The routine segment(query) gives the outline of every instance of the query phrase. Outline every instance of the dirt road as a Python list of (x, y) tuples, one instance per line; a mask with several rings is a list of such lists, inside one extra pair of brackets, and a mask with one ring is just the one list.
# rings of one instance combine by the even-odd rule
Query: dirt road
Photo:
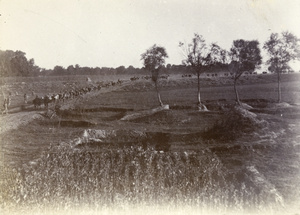
[[(42, 113), (46, 111), (45, 110), (41, 110), (37, 111), (33, 109), (33, 105), (29, 105), (25, 105), (27, 110), (22, 110), (22, 106), (20, 105), (14, 106), (13, 108), (9, 109), (9, 113), (8, 114), (0, 115), (0, 135), (10, 130), (18, 128), (21, 125), (25, 125), (36, 119), (44, 117), (42, 115)], [(95, 94), (111, 92), (112, 91), (120, 88), (122, 86), (118, 85), (113, 87), (105, 88), (101, 89), (101, 91), (96, 91), (85, 94), (75, 99), (73, 99), (64, 103), (61, 108), (63, 109), (64, 108), (68, 109), (69, 108), (77, 102), (82, 102), (82, 98), (83, 99), (87, 97), (93, 97)], [(131, 82), (125, 82), (127, 83), (123, 83), (123, 85), (127, 85)]]

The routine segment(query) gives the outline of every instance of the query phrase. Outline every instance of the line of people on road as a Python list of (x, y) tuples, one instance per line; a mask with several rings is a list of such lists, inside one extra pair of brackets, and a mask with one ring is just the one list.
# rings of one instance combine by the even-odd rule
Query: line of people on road
[[(84, 94), (88, 93), (92, 91), (99, 90), (103, 87), (107, 87), (111, 86), (120, 85), (124, 82), (123, 81), (118, 79), (118, 81), (117, 82), (111, 81), (105, 84), (99, 84), (95, 86), (89, 86), (83, 87), (79, 89), (72, 89), (68, 91), (61, 91), (60, 93), (54, 94), (50, 94), (40, 97), (36, 96), (34, 100), (31, 102), (33, 103), (35, 108), (38, 108), (42, 106), (42, 105), (46, 108), (48, 109), (48, 104), (53, 103), (56, 105), (58, 101), (59, 102), (65, 102), (66, 100), (73, 99)], [(24, 102), (26, 102), (25, 97), (24, 95)]]
[[(61, 91), (60, 93), (48, 94), (43, 96), (39, 96), (32, 92), (32, 95), (35, 95), (35, 98), (31, 101), (35, 108), (37, 108), (43, 106), (48, 109), (48, 105), (49, 103), (53, 103), (56, 105), (58, 101), (60, 101), (64, 102), (65, 100), (72, 99), (76, 97), (87, 93), (95, 90), (99, 90), (103, 87), (107, 88), (108, 87), (117, 85), (121, 85), (123, 82), (123, 80), (119, 80), (115, 82), (113, 81), (107, 82), (109, 83), (103, 83), (99, 84), (95, 86), (86, 86), (79, 89), (72, 89), (68, 91)], [(6, 96), (4, 99), (2, 113), (3, 114), (8, 114), (8, 110), (11, 103), (11, 95)], [(24, 93), (24, 103), (25, 105), (29, 103), (29, 95), (26, 93)]]

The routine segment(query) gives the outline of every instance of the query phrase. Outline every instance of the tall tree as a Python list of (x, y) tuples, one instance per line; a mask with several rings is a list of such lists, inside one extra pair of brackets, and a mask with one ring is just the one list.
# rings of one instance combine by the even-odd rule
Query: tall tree
[(201, 73), (202, 73), (209, 70), (215, 64), (220, 61), (220, 57), (222, 57), (221, 52), (221, 48), (217, 45), (213, 43), (209, 46), (208, 47), (205, 41), (205, 40), (202, 35), (196, 34), (194, 34), (194, 39), (193, 37), (192, 42), (186, 45), (180, 41), (179, 45), (182, 49), (183, 53), (185, 59), (181, 62), (190, 68), (197, 74), (198, 86), (197, 103), (199, 110), (207, 110), (206, 106), (201, 102), (200, 85), (200, 77)]
[(146, 51), (145, 53), (141, 54), (141, 61), (142, 59), (146, 70), (150, 71), (152, 76), (152, 80), (155, 84), (158, 100), (161, 106), (163, 106), (157, 84), (158, 80), (159, 72), (161, 68), (162, 67), (163, 67), (165, 63), (165, 59), (168, 58), (168, 55), (164, 47), (158, 46), (155, 44), (147, 50)]
[(35, 65), (34, 59), (31, 59), (27, 60), (26, 55), (27, 54), (21, 51), (17, 51), (15, 52), (10, 50), (2, 51), (0, 49), (0, 76), (4, 77), (5, 76), (30, 76), (39, 75), (41, 68)]
[(300, 41), (296, 36), (291, 33), (287, 32), (282, 32), (281, 35), (277, 33), (272, 33), (268, 41), (266, 41), (263, 47), (268, 53), (270, 57), (268, 61), (267, 60), (267, 64), (269, 64), (269, 70), (274, 73), (277, 73), (278, 85), (278, 103), (281, 102), (281, 73), (282, 73), (286, 72), (289, 67), (288, 63), (293, 60), (299, 60), (300, 58), (300, 52), (299, 41)]
[(5, 51), (1, 51), (0, 49), (0, 77), (15, 76), (19, 74), (15, 74), (13, 67), (12, 69), (11, 59), (15, 56), (15, 52), (10, 50)]
[(222, 60), (227, 61), (230, 73), (233, 73), (234, 77), (234, 90), (236, 98), (236, 102), (240, 105), (241, 103), (239, 97), (239, 96), (236, 85), (238, 80), (245, 71), (252, 71), (256, 69), (261, 63), (262, 58), (260, 52), (259, 43), (257, 40), (247, 41), (240, 39), (241, 40), (236, 40), (234, 41), (229, 53), (227, 53), (228, 57), (224, 56)]
[(26, 53), (21, 51), (17, 51), (16, 50), (15, 55), (11, 60), (11, 64), (14, 71), (15, 70), (18, 75), (18, 73), (22, 76), (29, 76), (31, 72), (32, 62), (34, 65), (34, 61), (29, 62), (26, 57)]

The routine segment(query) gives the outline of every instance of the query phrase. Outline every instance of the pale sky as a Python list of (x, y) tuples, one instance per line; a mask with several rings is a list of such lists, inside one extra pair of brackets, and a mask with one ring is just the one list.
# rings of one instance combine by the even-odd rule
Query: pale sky
[(50, 69), (57, 65), (65, 67), (77, 64), (90, 67), (110, 67), (127, 66), (142, 67), (140, 55), (154, 43), (165, 47), (169, 56), (166, 63), (181, 64), (183, 57), (181, 50), (178, 46), (179, 41), (190, 42), (195, 32), (204, 36), (208, 43), (217, 42), (221, 47), (229, 49), (234, 39), (259, 40), (262, 46), (272, 32), (290, 31), (300, 38), (300, 0), (0, 0), (0, 50), (20, 50), (25, 52), (28, 59), (34, 58), (37, 65), (43, 68)]

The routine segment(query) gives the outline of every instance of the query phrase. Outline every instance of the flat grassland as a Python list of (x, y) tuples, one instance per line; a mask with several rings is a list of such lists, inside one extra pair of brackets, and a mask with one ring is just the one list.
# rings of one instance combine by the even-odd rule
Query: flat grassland
[[(201, 79), (201, 97), (209, 112), (199, 112), (196, 107), (197, 89), (197, 79), (193, 77), (182, 77), (176, 74), (159, 81), (159, 87), (163, 103), (169, 105), (169, 110), (159, 110), (154, 85), (150, 80), (140, 79), (131, 82), (129, 76), (88, 76), (92, 81), (87, 81), (86, 76), (21, 78), (9, 78), (2, 80), (2, 93), (0, 101), (3, 102), (3, 95), (11, 94), (12, 102), (8, 115), (0, 116), (0, 145), (1, 157), (0, 200), (1, 210), (6, 214), (19, 213), (78, 213), (85, 210), (90, 213), (131, 214), (147, 213), (151, 214), (182, 213), (208, 214), (251, 213), (294, 214), (299, 212), (300, 191), (298, 185), (300, 181), (300, 74), (282, 74), (282, 103), (277, 104), (277, 84), (275, 75), (243, 76), (238, 87), (241, 101), (253, 107), (249, 111), (237, 108), (231, 78)], [(36, 95), (42, 96), (51, 93), (99, 85), (104, 86), (99, 90), (94, 90), (86, 94), (55, 104), (51, 104), (48, 110), (43, 108), (35, 109), (31, 102)], [(108, 87), (104, 87), (108, 83), (119, 80), (124, 82)], [(28, 95), (28, 104), (24, 104), (24, 92)]]

